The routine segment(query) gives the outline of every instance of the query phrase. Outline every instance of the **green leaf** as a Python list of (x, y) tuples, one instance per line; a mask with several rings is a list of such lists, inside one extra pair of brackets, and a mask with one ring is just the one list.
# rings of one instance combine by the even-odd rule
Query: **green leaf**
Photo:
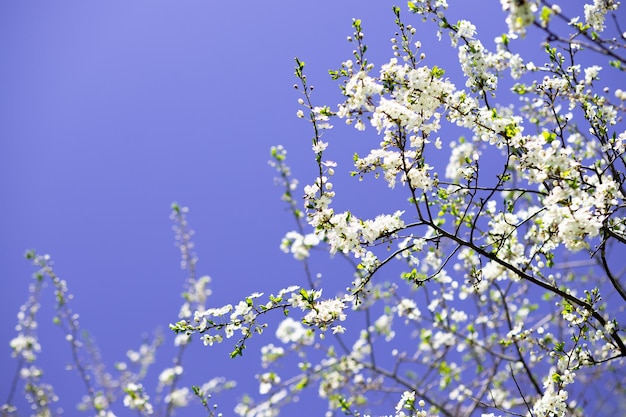
[(557, 137), (555, 133), (553, 132), (544, 131), (543, 130), (542, 135), (548, 144), (554, 141)]
[(243, 350), (245, 347), (244, 343), (240, 345), (237, 345), (234, 350), (230, 353), (230, 358), (232, 359), (238, 356), (243, 356)]
[(295, 385), (295, 389), (299, 391), (303, 389), (307, 386), (309, 382), (309, 378), (305, 376)]
[(544, 6), (541, 11), (540, 16), (540, 21), (541, 21), (543, 25), (547, 25), (550, 20), (551, 17), (553, 12), (552, 12), (551, 8)]
[(430, 73), (433, 78), (440, 78), (445, 74), (445, 70), (442, 69), (436, 66), (433, 66)]

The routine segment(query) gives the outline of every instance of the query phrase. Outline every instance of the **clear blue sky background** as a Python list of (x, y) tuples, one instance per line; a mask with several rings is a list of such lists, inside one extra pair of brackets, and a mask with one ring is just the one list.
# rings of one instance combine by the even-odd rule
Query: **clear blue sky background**
[[(310, 126), (295, 117), (298, 94), (293, 88), (293, 59), (296, 55), (306, 61), (309, 78), (316, 86), (315, 98), (320, 105), (339, 102), (338, 89), (325, 74), (351, 55), (352, 45), (346, 42), (353, 16), (362, 19), (371, 58), (377, 64), (388, 57), (394, 28), (390, 2), (351, 1), (291, 2), (243, 2), (138, 0), (68, 1), (60, 2), (2, 2), (0, 9), (0, 189), (0, 268), (2, 282), (0, 297), (0, 401), (4, 401), (13, 367), (8, 342), (14, 335), (15, 314), (25, 299), (33, 268), (22, 256), (28, 247), (53, 256), (58, 274), (69, 282), (73, 309), (81, 314), (81, 325), (95, 337), (108, 364), (124, 359), (127, 349), (139, 347), (143, 336), (158, 328), (176, 320), (184, 277), (168, 217), (172, 200), (191, 207), (189, 220), (195, 231), (200, 273), (213, 276), (211, 305), (231, 303), (256, 290), (275, 291), (291, 283), (304, 283), (299, 264), (279, 250), (280, 239), (294, 224), (280, 199), (281, 190), (273, 186), (274, 173), (267, 163), (271, 145), (285, 144), (294, 173), (306, 184), (316, 173), (310, 149)], [(244, 392), (257, 393), (255, 377), (259, 343), (252, 344), (243, 359), (228, 360), (228, 349), (196, 349), (188, 359), (184, 385), (199, 384), (217, 375), (242, 376), (239, 388), (219, 401), (226, 416), (231, 413), (232, 399)], [(48, 287), (41, 318), (42, 364), (69, 416), (83, 392), (77, 376), (62, 369), (71, 357), (60, 332), (50, 323), (52, 294)], [(447, 43), (435, 44), (433, 27), (406, 15), (409, 23), (415, 24), (430, 56), (429, 65), (452, 66), (457, 56)], [(504, 29), (499, 1), (469, 1), (465, 8), (490, 8), (477, 23), (488, 41)], [(173, 351), (166, 342), (151, 380), (167, 365)], [(351, 147), (351, 130), (344, 129), (333, 146)], [(375, 199), (361, 190), (354, 197), (368, 207)], [(345, 163), (337, 174), (351, 170)], [(473, 15), (459, 8), (456, 15)], [(119, 416), (131, 414), (118, 409)]]

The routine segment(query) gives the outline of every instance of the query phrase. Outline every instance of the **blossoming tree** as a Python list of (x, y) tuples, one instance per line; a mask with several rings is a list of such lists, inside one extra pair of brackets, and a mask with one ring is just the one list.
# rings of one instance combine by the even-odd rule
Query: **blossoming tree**
[[(283, 146), (272, 148), (272, 161), (298, 229), (286, 233), (280, 247), (302, 263), (304, 279), (290, 287), (246, 296), (239, 304), (206, 308), (208, 278), (197, 278), (183, 208), (173, 207), (184, 264), (191, 274), (184, 304), (172, 328), (181, 351), (196, 338), (208, 345), (233, 342), (231, 357), (256, 354), (245, 349), (251, 337), (265, 339), (260, 360), (266, 371), (258, 375), (259, 395), (244, 397), (234, 410), (241, 416), (273, 416), (297, 396), (314, 395), (326, 401), (329, 415), (395, 414), (399, 416), (558, 416), (607, 415), (626, 411), (625, 284), (623, 280), (626, 231), (624, 212), (626, 171), (624, 117), (626, 92), (614, 86), (624, 81), (626, 33), (621, 34), (618, 1), (596, 0), (583, 6), (580, 17), (572, 16), (574, 6), (551, 4), (543, 0), (501, 0), (509, 30), (491, 46), (482, 42), (471, 21), (449, 19), (446, 0), (409, 1), (407, 17), (393, 6), (397, 31), (392, 39), (392, 58), (378, 66), (369, 60), (362, 21), (353, 20), (353, 57), (329, 74), (340, 86), (344, 98), (337, 106), (317, 105), (302, 60), (296, 59), (297, 89), (301, 94), (297, 116), (311, 123), (313, 160), (319, 174), (302, 189), (291, 175)], [(83, 406), (109, 416), (115, 389), (123, 389), (126, 406), (147, 415), (154, 411), (136, 373), (126, 373), (122, 364), (123, 377), (98, 392), (84, 376), (88, 395)], [(25, 364), (20, 374), (27, 384), (27, 393), (45, 416), (48, 391), (37, 384), (37, 369), (27, 367), (38, 347), (31, 324), (37, 307), (33, 300), (20, 313), (20, 335), (11, 342), (16, 356)], [(358, 205), (344, 209), (339, 188), (361, 181), (368, 188), (382, 180), (400, 199), (380, 199), (381, 213), (372, 218), (360, 216)], [(369, 151), (354, 154), (350, 175), (345, 180), (335, 160), (347, 159), (333, 148), (333, 122), (355, 127)], [(416, 26), (430, 26), (458, 55), (460, 72), (437, 66), (422, 51)], [(175, 384), (183, 366), (177, 364), (160, 374), (167, 414), (187, 403), (192, 392)], [(59, 318), (73, 339), (75, 324), (64, 297), (63, 282), (57, 280), (45, 257), (30, 255), (42, 269), (36, 285), (49, 276), (58, 291)], [(316, 274), (313, 253), (326, 252), (344, 264), (329, 280)], [(213, 414), (206, 395), (233, 384), (219, 380), (192, 390)], [(520, 53), (521, 44), (541, 34), (542, 46), (530, 59)], [(135, 357), (139, 365), (152, 348), (147, 347)], [(274, 316), (284, 317), (274, 328), (267, 323)], [(293, 369), (280, 365), (298, 363)]]

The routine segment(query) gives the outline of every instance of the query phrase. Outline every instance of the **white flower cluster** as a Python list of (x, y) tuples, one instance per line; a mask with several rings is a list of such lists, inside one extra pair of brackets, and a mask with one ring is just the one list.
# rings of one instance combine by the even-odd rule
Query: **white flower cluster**
[(473, 92), (482, 91), (494, 91), (497, 89), (498, 79), (496, 74), (490, 70), (491, 66), (488, 60), (489, 54), (480, 40), (470, 40), (468, 44), (461, 45), (458, 50), (459, 61), (462, 69), (467, 78), (466, 84)]
[(509, 30), (509, 34), (513, 36), (520, 35), (525, 35), (527, 27), (533, 23), (535, 19), (534, 15), (538, 9), (539, 0), (501, 0), (502, 9), (508, 12), (506, 20)]
[(592, 4), (584, 4), (584, 14), (586, 23), (590, 25), (596, 32), (602, 32), (605, 28), (605, 15), (611, 11), (617, 10), (620, 4), (619, 1), (613, 0), (594, 0)]
[(157, 344), (151, 343), (153, 344), (143, 343), (137, 351), (131, 349), (127, 351), (127, 356), (132, 364), (137, 365), (141, 367), (146, 368), (155, 361), (155, 357)]
[[(271, 343), (266, 345), (261, 348), (261, 362), (263, 368), (267, 368), (271, 364), (285, 355), (285, 348), (275, 345)], [(283, 334), (290, 334), (290, 332), (281, 329), (282, 323), (280, 324), (276, 332), (276, 337), (284, 343), (288, 343), (289, 339), (284, 338)], [(303, 338), (297, 338), (301, 340)]]
[[(270, 301), (262, 305), (254, 302), (264, 294), (256, 292), (234, 306), (230, 304), (217, 308), (213, 308), (195, 312), (193, 322), (182, 320), (169, 326), (172, 330), (189, 335), (201, 332), (204, 345), (210, 345), (223, 342), (224, 338), (222, 334), (227, 338), (233, 337), (236, 332), (240, 332), (241, 338), (232, 354), (233, 357), (242, 354), (247, 339), (254, 333), (262, 333), (267, 326), (258, 322), (260, 316), (272, 310), (279, 309), (286, 313), (290, 308), (297, 308), (305, 313), (301, 323), (296, 321), (289, 317), (282, 321), (276, 332), (276, 337), (284, 343), (294, 343), (308, 345), (313, 343), (314, 333), (311, 328), (317, 328), (324, 331), (331, 327), (334, 333), (342, 333), (345, 329), (334, 322), (346, 320), (345, 309), (354, 301), (352, 296), (337, 297), (332, 299), (320, 300), (322, 290), (312, 290), (308, 291), (295, 286), (290, 286), (269, 297)], [(171, 371), (165, 375), (171, 375)]]
[[(250, 336), (252, 330), (262, 332), (263, 326), (256, 325), (256, 319), (260, 311), (254, 307), (254, 300), (262, 296), (262, 293), (253, 293), (244, 301), (240, 301), (234, 308), (230, 303), (219, 308), (212, 308), (195, 311), (193, 320), (198, 326), (189, 326), (186, 321), (181, 321), (171, 327), (180, 331), (185, 331), (189, 334), (196, 332), (204, 333), (203, 340), (205, 345), (209, 345), (222, 342), (223, 338), (220, 333), (214, 334), (209, 333), (212, 330), (219, 329), (223, 331), (226, 338), (231, 338), (237, 330), (241, 333), (242, 337), (246, 338)], [(271, 309), (276, 307), (271, 300), (267, 305), (263, 306), (263, 311)], [(277, 298), (282, 300), (283, 293), (280, 293)]]
[[(344, 89), (345, 101), (339, 105), (337, 116), (345, 118), (348, 124), (353, 123), (352, 114), (371, 114), (371, 125), (384, 134), (383, 149), (374, 149), (367, 157), (355, 159), (355, 165), (361, 175), (381, 168), (390, 187), (394, 187), (398, 174), (403, 183), (408, 182), (415, 187), (429, 190), (434, 183), (429, 173), (431, 167), (420, 162), (424, 144), (428, 142), (427, 136), (440, 128), (440, 121), (444, 108), (445, 97), (455, 88), (448, 82), (441, 79), (442, 72), (437, 68), (420, 67), (412, 68), (408, 63), (400, 64), (396, 58), (392, 58), (388, 63), (382, 66), (379, 79), (371, 77), (364, 70), (352, 75), (347, 82), (347, 88)], [(409, 141), (412, 151), (406, 150), (401, 154), (397, 149), (400, 145), (396, 138), (397, 129), (410, 131)], [(357, 122), (357, 129), (362, 130), (366, 126)], [(438, 139), (435, 146), (440, 147)]]
[(368, 113), (374, 111), (375, 107), (372, 103), (373, 98), (381, 93), (383, 87), (367, 74), (373, 67), (370, 66), (363, 70), (354, 73), (352, 60), (348, 60), (341, 65), (348, 69), (351, 76), (343, 90), (346, 97), (345, 103), (339, 104), (337, 114), (338, 116), (345, 119), (347, 124), (354, 124), (358, 130), (364, 130), (365, 126), (360, 116), (364, 112)]
[[(335, 193), (330, 191), (331, 185), (327, 177), (322, 177), (314, 184), (305, 187), (305, 201), (310, 210), (308, 220), (309, 224), (315, 229), (319, 240), (323, 240), (329, 244), (331, 253), (341, 252), (345, 254), (352, 253), (355, 257), (360, 258), (367, 262), (367, 267), (374, 267), (377, 261), (373, 254), (365, 249), (366, 244), (371, 244), (378, 240), (392, 237), (396, 231), (401, 229), (404, 225), (401, 219), (402, 211), (397, 211), (392, 215), (379, 215), (373, 220), (361, 220), (349, 212), (345, 212), (337, 214), (329, 206)], [(322, 192), (319, 184), (323, 184), (327, 191)], [(309, 241), (313, 243), (313, 237)]]
[(396, 412), (395, 417), (436, 417), (436, 415), (424, 409), (426, 404), (424, 400), (416, 401), (416, 395), (415, 391), (404, 391), (402, 395), (395, 408)]
[(475, 168), (473, 165), (479, 158), (480, 153), (474, 144), (464, 140), (459, 143), (453, 142), (450, 143), (451, 153), (446, 169), (445, 176), (453, 181), (453, 182), (458, 183), (462, 180), (470, 180), (473, 176), (475, 172)]
[(158, 380), (159, 378), (159, 389), (162, 389), (163, 387), (172, 385), (178, 376), (182, 375), (183, 371), (183, 367), (179, 365), (174, 367), (164, 369), (160, 374)]
[(547, 194), (542, 200), (543, 211), (536, 210), (537, 214), (535, 222), (541, 224), (543, 231), (536, 230), (545, 239), (553, 240), (557, 244), (563, 243), (568, 249), (576, 251), (588, 247), (587, 238), (597, 236), (609, 214), (623, 197), (618, 183), (609, 175), (581, 175), (582, 165), (574, 156), (574, 149), (570, 146), (563, 147), (558, 140), (546, 141), (550, 136), (546, 134), (523, 138), (525, 152), (520, 155), (519, 161), (522, 169), (529, 173), (528, 178), (533, 182), (542, 183), (541, 187)]
[(186, 387), (185, 387), (175, 389), (166, 395), (165, 400), (164, 398), (165, 403), (169, 404), (173, 407), (179, 408), (186, 407), (189, 403), (192, 397), (190, 390)]
[(320, 243), (319, 237), (313, 233), (303, 235), (295, 231), (291, 231), (286, 234), (281, 243), (280, 249), (286, 253), (292, 253), (295, 259), (299, 260), (303, 260), (309, 257), (311, 249)]
[(256, 377), (259, 379), (259, 393), (263, 395), (269, 393), (273, 387), (281, 382), (281, 378), (276, 373), (272, 372), (267, 372)]
[(12, 353), (14, 357), (20, 356), (24, 358), (27, 362), (33, 362), (36, 358), (36, 354), (41, 351), (41, 347), (36, 337), (29, 335), (20, 334), (14, 338), (10, 342), (10, 346), (13, 351)]
[[(305, 328), (302, 323), (297, 321), (290, 317), (286, 317), (278, 326), (276, 332), (276, 337), (283, 343), (294, 343), (306, 345), (312, 344), (314, 340), (314, 336), (310, 329)], [(281, 355), (285, 353), (277, 348), (273, 348), (270, 355)]]
[(136, 410), (145, 415), (153, 414), (154, 410), (149, 400), (149, 396), (145, 392), (142, 384), (133, 383), (129, 383), (124, 389), (126, 393), (123, 402), (125, 406), (133, 410)]
[(438, 68), (421, 67), (413, 68), (407, 63), (399, 64), (397, 58), (393, 58), (381, 67), (379, 83), (387, 87), (379, 92), (381, 96), (372, 117), (372, 125), (380, 132), (384, 133), (384, 139), (391, 145), (398, 145), (395, 136), (398, 128), (405, 129), (412, 134), (420, 136), (410, 137), (412, 147), (419, 148), (422, 144), (422, 133), (427, 135), (438, 130), (441, 126), (440, 121), (443, 110), (442, 105), (446, 96), (455, 88), (449, 81), (440, 79), (442, 74)]
[(448, 5), (447, 0), (419, 0), (415, 1), (409, 1), (409, 9), (415, 13), (425, 15), (427, 15), (432, 12), (435, 12), (439, 9), (447, 9)]
[(114, 413), (109, 409), (110, 405), (109, 401), (106, 396), (101, 393), (97, 393), (93, 401), (93, 406), (97, 413), (97, 417), (116, 417)]
[(204, 308), (206, 303), (207, 298), (211, 295), (212, 291), (209, 287), (211, 280), (209, 276), (203, 276), (198, 279), (190, 279), (188, 283), (188, 289), (182, 294), (185, 301), (181, 307), (179, 314), (179, 318), (190, 318), (193, 314), (193, 310)]
[(277, 406), (287, 399), (288, 394), (287, 390), (281, 389), (271, 394), (267, 400), (254, 405), (249, 397), (245, 397), (244, 400), (237, 405), (234, 410), (237, 415), (243, 417), (277, 417), (280, 413), (280, 408)]
[(569, 411), (567, 402), (568, 396), (568, 392), (563, 388), (567, 385), (574, 383), (575, 373), (565, 369), (561, 374), (554, 369), (545, 380), (543, 385), (544, 391), (543, 396), (533, 405), (533, 415), (543, 415), (557, 417), (564, 417), (569, 415)]
[[(344, 299), (338, 299), (338, 298), (319, 301), (310, 309), (303, 319), (303, 323), (325, 329), (337, 321), (343, 321), (346, 319), (346, 315), (344, 311), (347, 307), (346, 303), (351, 302), (353, 298), (349, 297), (345, 297)], [(336, 327), (335, 331), (343, 332), (343, 327)]]

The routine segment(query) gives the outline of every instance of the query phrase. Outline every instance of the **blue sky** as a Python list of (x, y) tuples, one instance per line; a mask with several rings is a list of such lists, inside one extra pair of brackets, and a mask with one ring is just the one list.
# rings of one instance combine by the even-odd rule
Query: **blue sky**
[[(271, 145), (284, 144), (294, 173), (304, 184), (315, 175), (308, 124), (295, 117), (298, 94), (294, 90), (293, 57), (304, 59), (318, 104), (337, 104), (340, 92), (325, 73), (350, 57), (352, 45), (346, 42), (353, 16), (362, 19), (373, 63), (387, 59), (394, 30), (391, 3), (346, 1), (298, 2), (246, 2), (113, 0), (104, 2), (3, 2), (0, 6), (0, 50), (4, 59), (0, 71), (0, 190), (4, 198), (0, 211), (2, 287), (0, 294), (0, 370), (14, 370), (8, 342), (14, 335), (15, 314), (26, 298), (33, 267), (22, 257), (27, 248), (52, 255), (59, 275), (68, 281), (75, 311), (81, 314), (81, 325), (94, 336), (107, 363), (124, 359), (127, 349), (139, 347), (143, 337), (159, 326), (169, 336), (166, 325), (176, 319), (184, 277), (168, 217), (172, 201), (191, 207), (189, 219), (195, 234), (200, 273), (213, 277), (211, 305), (229, 304), (254, 291), (272, 292), (292, 283), (303, 283), (300, 265), (279, 250), (280, 239), (294, 226), (273, 182), (274, 173), (267, 163)], [(78, 377), (63, 370), (71, 357), (59, 330), (50, 323), (52, 295), (48, 287), (41, 318), (42, 364), (69, 416), (82, 393)], [(230, 414), (232, 399), (244, 392), (257, 393), (253, 367), (260, 344), (252, 344), (243, 359), (227, 360), (229, 348), (195, 349), (188, 359), (195, 366), (182, 384), (197, 384), (218, 375), (247, 375), (235, 393), (225, 396), (223, 412)], [(433, 54), (427, 65), (453, 65), (456, 52), (434, 42), (433, 27), (406, 19), (417, 26), (427, 53)], [(372, 193), (355, 191), (354, 198), (376, 214)], [(165, 346), (151, 377), (153, 382), (173, 351)], [(479, 30), (489, 30), (488, 41), (505, 26), (499, 19), (500, 29), (486, 21), (478, 21)], [(500, 19), (499, 2), (474, 1), (472, 6), (489, 5)], [(345, 129), (336, 146), (351, 147), (349, 130)], [(0, 400), (4, 401), (10, 379), (0, 379)]]

